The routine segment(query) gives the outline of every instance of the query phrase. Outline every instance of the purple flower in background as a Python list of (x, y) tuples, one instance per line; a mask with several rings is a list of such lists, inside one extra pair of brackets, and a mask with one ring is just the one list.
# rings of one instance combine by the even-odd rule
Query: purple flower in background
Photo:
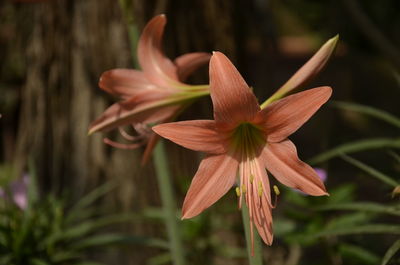
[(321, 180), (324, 182), (327, 180), (327, 174), (326, 170), (325, 170), (321, 168), (314, 168), (314, 169), (317, 173)]
[(26, 209), (28, 204), (27, 197), (29, 180), (29, 176), (25, 173), (22, 178), (18, 180), (13, 182), (10, 186), (14, 202), (22, 209)]
[[(313, 168), (322, 182), (325, 182), (327, 179), (327, 171), (321, 168)], [(297, 189), (295, 189), (293, 190), (305, 196), (307, 196), (307, 194)]]
[[(10, 183), (9, 187), (12, 198), (14, 202), (19, 208), (23, 210), (27, 208), (28, 202), (27, 195), (28, 191), (29, 175), (25, 174), (23, 177)], [(6, 198), (5, 197), (7, 196), (5, 192), (1, 187), (0, 190), (0, 197)]]

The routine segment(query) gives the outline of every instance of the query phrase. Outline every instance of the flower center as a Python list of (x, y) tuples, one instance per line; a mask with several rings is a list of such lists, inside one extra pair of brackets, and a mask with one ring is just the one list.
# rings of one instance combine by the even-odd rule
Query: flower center
[(262, 148), (266, 142), (264, 134), (262, 130), (257, 126), (247, 122), (243, 123), (236, 127), (232, 134), (232, 147), (234, 151), (239, 152), (243, 155), (251, 159), (258, 155)]

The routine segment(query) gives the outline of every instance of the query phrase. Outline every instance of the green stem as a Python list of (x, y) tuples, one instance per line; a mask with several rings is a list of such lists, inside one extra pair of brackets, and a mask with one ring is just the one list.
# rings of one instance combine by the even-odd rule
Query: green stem
[(154, 161), (160, 194), (163, 206), (165, 222), (169, 239), (170, 247), (173, 263), (175, 265), (181, 265), (185, 264), (183, 247), (178, 226), (177, 218), (176, 213), (176, 206), (171, 179), (171, 175), (169, 171), (164, 144), (161, 139), (156, 146), (153, 153)]
[(276, 92), (273, 95), (260, 105), (260, 108), (263, 109), (268, 105), (273, 102), (277, 100), (278, 100), (284, 96), (284, 94), (280, 94)]
[(245, 203), (243, 203), (242, 206), (242, 214), (243, 224), (245, 232), (247, 249), (248, 255), (249, 265), (262, 265), (262, 244), (259, 236), (257, 232), (254, 233), (254, 249), (253, 249), (251, 240), (251, 236), (250, 223), (248, 209)]
[(131, 0), (119, 0), (119, 2), (123, 15), (123, 17), (127, 26), (129, 41), (131, 45), (131, 54), (134, 67), (134, 68), (139, 69), (139, 65), (137, 55), (137, 46), (139, 38), (139, 31), (135, 22), (135, 20), (133, 14), (133, 1)]

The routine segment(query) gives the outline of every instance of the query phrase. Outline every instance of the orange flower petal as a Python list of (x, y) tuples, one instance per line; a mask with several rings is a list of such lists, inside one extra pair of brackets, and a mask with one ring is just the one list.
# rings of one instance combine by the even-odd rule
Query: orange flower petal
[(320, 87), (301, 92), (288, 96), (269, 105), (259, 113), (261, 117), (257, 119), (263, 120), (264, 126), (267, 136), (267, 142), (280, 142), (296, 131), (300, 127), (328, 100), (333, 90), (329, 87)]
[(134, 95), (138, 90), (147, 89), (154, 87), (144, 76), (143, 72), (135, 70), (127, 69), (114, 69), (105, 72), (101, 75), (99, 83), (99, 87), (105, 91), (113, 95), (126, 99)]
[(203, 65), (210, 60), (211, 54), (202, 52), (197, 52), (193, 53), (188, 53), (180, 56), (176, 58), (174, 62), (177, 67), (177, 71), (178, 77), (181, 82), (185, 81), (190, 74), (201, 66)]
[(196, 174), (193, 179), (184, 201), (182, 211), (183, 219), (191, 218), (199, 214), (218, 200), (235, 184), (236, 174), (238, 167), (238, 161), (232, 157), (227, 155), (216, 155), (214, 156), (209, 156), (203, 159)]
[(219, 52), (214, 52), (210, 62), (210, 92), (214, 109), (214, 117), (216, 122), (222, 125), (231, 124), (229, 125), (234, 126), (238, 123), (252, 120), (260, 108), (257, 99), (236, 68), (225, 55)]
[(215, 121), (209, 120), (194, 120), (190, 121), (183, 121), (170, 123), (166, 123), (154, 126), (152, 129), (159, 135), (172, 141), (186, 148), (191, 149), (196, 151), (200, 151), (213, 154), (220, 154), (226, 151), (224, 141), (219, 134), (215, 131)]
[(256, 209), (254, 213), (254, 223), (256, 227), (259, 234), (264, 242), (268, 245), (272, 245), (273, 239), (273, 229), (272, 224), (273, 222), (271, 205), (268, 203), (266, 195), (263, 194), (260, 198), (259, 200), (261, 200), (261, 205), (257, 205), (257, 200), (252, 200), (252, 206)]
[(163, 54), (161, 45), (164, 28), (166, 24), (166, 16), (162, 14), (157, 16), (150, 20), (143, 30), (143, 31), (138, 43), (138, 59), (145, 75), (151, 82), (160, 86), (166, 86), (178, 83), (177, 70), (175, 65)]
[(328, 195), (328, 194), (323, 183), (315, 171), (307, 164), (301, 161), (298, 157), (295, 145), (290, 140), (286, 140), (279, 143), (269, 143), (264, 149), (262, 155), (266, 168), (273, 174), (275, 178), (283, 184), (289, 187), (298, 189), (307, 194), (317, 196)]

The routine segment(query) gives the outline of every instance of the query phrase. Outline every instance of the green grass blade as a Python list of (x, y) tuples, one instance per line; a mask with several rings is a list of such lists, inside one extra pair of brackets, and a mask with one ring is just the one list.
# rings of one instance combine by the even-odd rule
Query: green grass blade
[(0, 264), (13, 264), (10, 262), (14, 259), (13, 258), (12, 252), (10, 255), (9, 253), (5, 254), (2, 253), (0, 256)]
[(139, 236), (133, 236), (117, 234), (104, 234), (100, 235), (97, 235), (84, 239), (77, 243), (72, 246), (75, 249), (84, 249), (93, 247), (97, 247), (106, 245), (129, 244), (135, 244), (147, 246), (152, 247), (156, 247), (165, 249), (169, 249), (169, 243), (164, 240), (156, 238), (152, 238)]
[(171, 262), (172, 258), (170, 253), (162, 253), (162, 254), (151, 257), (147, 262), (147, 265), (156, 265), (171, 264)]
[(97, 207), (91, 207), (83, 209), (76, 210), (78, 209), (76, 209), (72, 212), (68, 212), (65, 218), (65, 221), (64, 221), (66, 225), (70, 225), (76, 223), (82, 222), (89, 219), (103, 214), (102, 209), (98, 209)]
[(396, 241), (395, 241), (393, 245), (388, 249), (383, 258), (382, 261), (381, 265), (387, 265), (390, 260), (400, 249), (400, 239)]
[(343, 144), (336, 147), (332, 149), (322, 153), (312, 158), (307, 162), (312, 165), (321, 163), (341, 155), (344, 153), (348, 154), (363, 151), (372, 149), (387, 148), (387, 147), (392, 148), (400, 148), (400, 138), (369, 138), (371, 139), (366, 139), (352, 142)]
[(375, 213), (388, 214), (393, 215), (400, 216), (400, 207), (396, 206), (385, 206), (380, 204), (367, 202), (358, 202), (354, 203), (345, 203), (326, 205), (315, 208), (318, 210), (324, 211), (331, 210), (341, 210), (360, 211), (371, 212)]
[(62, 251), (55, 253), (51, 258), (52, 263), (58, 264), (60, 263), (64, 263), (68, 262), (69, 263), (74, 260), (78, 260), (82, 258), (82, 253), (70, 251)]
[(100, 228), (113, 224), (124, 222), (128, 222), (137, 217), (139, 215), (130, 213), (128, 214), (120, 214), (112, 215), (91, 220), (83, 222), (71, 227), (58, 232), (52, 235), (41, 243), (47, 246), (59, 241), (68, 240), (72, 240), (81, 238), (90, 233), (94, 232)]
[(104, 263), (96, 262), (88, 261), (85, 261), (81, 262), (74, 263), (71, 265), (107, 265)]
[(351, 235), (358, 234), (400, 234), (400, 225), (382, 224), (374, 224), (370, 225), (363, 225), (343, 227), (337, 227), (333, 229), (327, 229), (319, 232), (314, 235), (310, 236), (312, 237), (335, 236)]
[(30, 264), (35, 265), (51, 265), (51, 264), (41, 259), (36, 258), (32, 258), (31, 260), (30, 258)]
[(353, 244), (340, 244), (339, 248), (339, 252), (342, 256), (357, 260), (363, 264), (368, 265), (368, 264), (373, 265), (375, 265), (379, 263), (380, 259), (377, 255), (373, 253), (368, 250)]
[(98, 187), (86, 195), (81, 199), (73, 206), (69, 212), (69, 214), (66, 218), (69, 220), (73, 220), (75, 218), (79, 217), (80, 213), (87, 207), (94, 203), (97, 200), (108, 193), (109, 192), (116, 187), (117, 184), (114, 182), (108, 182)]
[(340, 229), (343, 227), (354, 227), (359, 225), (363, 225), (369, 223), (374, 217), (371, 213), (359, 212), (354, 212), (356, 213), (351, 213), (343, 215), (341, 215), (329, 221), (324, 228), (320, 228), (326, 231), (331, 230)]
[(395, 152), (391, 150), (387, 152), (390, 154), (388, 155), (391, 155), (400, 165), (400, 155), (399, 155)]
[(349, 156), (343, 154), (341, 157), (342, 159), (358, 168), (367, 173), (371, 176), (391, 186), (396, 187), (400, 184), (398, 183), (390, 177), (379, 171), (365, 164), (360, 161)]
[(364, 105), (354, 103), (338, 101), (335, 101), (330, 104), (332, 106), (340, 109), (353, 111), (368, 115), (375, 118), (379, 119), (397, 127), (400, 128), (400, 119), (393, 115), (385, 111), (372, 107)]

